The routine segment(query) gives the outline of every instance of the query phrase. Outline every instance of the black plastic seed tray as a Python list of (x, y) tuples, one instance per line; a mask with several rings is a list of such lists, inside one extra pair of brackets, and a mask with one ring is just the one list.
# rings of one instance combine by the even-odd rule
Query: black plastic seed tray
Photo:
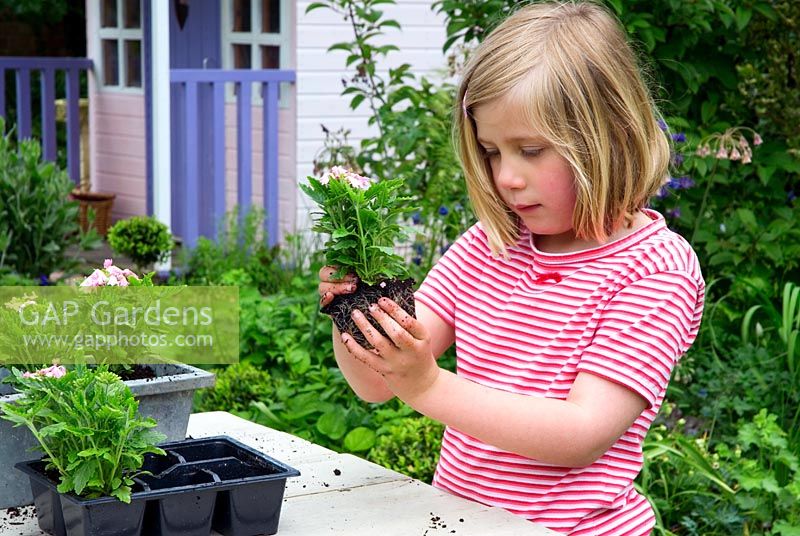
[(167, 452), (166, 456), (147, 455), (143, 469), (153, 474), (136, 477), (130, 505), (113, 498), (83, 499), (71, 494), (58, 494), (56, 481), (44, 472), (44, 462), (38, 460), (19, 463), (15, 466), (29, 476), (40, 529), (56, 536), (208, 536), (212, 529), (226, 536), (246, 536), (271, 535), (277, 532), (286, 479), (300, 475), (299, 471), (226, 436), (185, 440), (159, 445)]

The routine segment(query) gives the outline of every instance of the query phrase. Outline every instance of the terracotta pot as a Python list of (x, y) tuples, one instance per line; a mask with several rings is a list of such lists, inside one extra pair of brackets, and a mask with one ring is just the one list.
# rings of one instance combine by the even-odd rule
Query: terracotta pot
[(97, 192), (85, 192), (75, 189), (70, 193), (70, 198), (80, 202), (79, 215), (79, 219), (82, 230), (87, 231), (89, 226), (88, 209), (93, 208), (95, 215), (94, 226), (101, 235), (106, 236), (110, 224), (111, 212), (116, 194)]

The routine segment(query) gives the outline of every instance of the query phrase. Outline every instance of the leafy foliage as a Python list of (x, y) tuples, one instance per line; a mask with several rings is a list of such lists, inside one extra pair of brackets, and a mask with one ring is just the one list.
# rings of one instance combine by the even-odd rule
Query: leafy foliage
[(24, 395), (17, 403), (0, 403), (3, 418), (30, 430), (39, 443), (39, 447), (45, 454), (48, 469), (55, 469), (60, 476), (59, 493), (71, 492), (87, 498), (112, 496), (126, 503), (130, 502), (132, 479), (143, 465), (145, 453), (165, 454), (156, 444), (166, 439), (165, 435), (152, 430), (157, 424), (152, 418), (141, 418), (138, 414), (138, 404), (127, 385), (116, 375), (103, 366), (94, 369), (79, 365), (62, 377), (36, 376), (27, 378), (17, 369), (12, 369), (16, 390)]
[(424, 416), (410, 416), (394, 421), (390, 421), (379, 428), (377, 432), (377, 440), (375, 445), (369, 452), (367, 456), (369, 460), (417, 479), (430, 483), (433, 478), (441, 445), (444, 426), (440, 423)]
[(95, 230), (82, 235), (78, 223), (78, 203), (67, 199), (74, 186), (66, 172), (53, 163), (41, 161), (41, 146), (36, 140), (27, 139), (16, 145), (11, 138), (11, 132), (6, 133), (4, 120), (0, 118), (0, 221), (0, 272), (10, 270), (31, 278), (45, 277), (53, 271), (69, 269), (77, 264), (76, 260), (67, 257), (67, 249), (76, 245), (86, 248), (92, 247), (99, 239)]
[(335, 167), (322, 179), (308, 177), (309, 185), (301, 185), (304, 191), (322, 210), (312, 230), (331, 236), (325, 245), (327, 264), (339, 267), (341, 274), (354, 273), (365, 283), (372, 285), (383, 279), (391, 279), (407, 274), (403, 258), (394, 253), (394, 245), (405, 239), (406, 231), (397, 221), (401, 215), (414, 209), (403, 205), (410, 199), (397, 195), (404, 183), (399, 179), (386, 179), (376, 182)]
[(186, 268), (183, 274), (174, 274), (177, 282), (193, 285), (224, 285), (255, 286), (261, 293), (270, 293), (282, 288), (290, 281), (294, 268), (306, 261), (307, 249), (298, 236), (286, 236), (284, 246), (268, 246), (264, 232), (264, 209), (251, 208), (242, 218), (237, 207), (227, 213), (220, 224), (215, 241), (201, 236), (193, 250), (182, 250), (180, 264)]

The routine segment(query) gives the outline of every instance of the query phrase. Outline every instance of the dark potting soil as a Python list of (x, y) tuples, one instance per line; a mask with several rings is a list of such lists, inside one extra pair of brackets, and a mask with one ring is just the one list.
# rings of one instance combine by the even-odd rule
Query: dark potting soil
[(349, 333), (364, 348), (369, 349), (373, 346), (367, 341), (351, 317), (351, 312), (355, 309), (360, 310), (370, 322), (382, 335), (387, 336), (382, 328), (371, 316), (368, 309), (370, 304), (377, 303), (379, 298), (386, 297), (394, 301), (404, 310), (416, 319), (413, 290), (414, 280), (410, 278), (403, 280), (395, 279), (387, 280), (371, 285), (359, 283), (356, 290), (349, 294), (336, 295), (331, 303), (321, 309), (322, 313), (330, 315), (340, 333)]
[(145, 379), (153, 379), (157, 376), (153, 368), (147, 365), (136, 364), (130, 369), (118, 371), (118, 375), (122, 378), (123, 381)]

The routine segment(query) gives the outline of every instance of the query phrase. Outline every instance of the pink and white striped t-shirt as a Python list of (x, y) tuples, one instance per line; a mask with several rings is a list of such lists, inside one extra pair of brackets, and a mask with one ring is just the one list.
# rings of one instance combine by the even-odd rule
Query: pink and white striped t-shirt
[(635, 491), (632, 482), (642, 467), (642, 442), (661, 405), (673, 367), (695, 339), (701, 320), (705, 287), (696, 255), (687, 242), (666, 227), (663, 217), (655, 211), (645, 211), (652, 220), (645, 227), (621, 239), (597, 248), (565, 254), (550, 254), (535, 249), (526, 228), (506, 259), (492, 256), (482, 224), (476, 224), (458, 239), (431, 271), (415, 296), (455, 329), (458, 374), (477, 383), (510, 392), (565, 400), (579, 371), (594, 374), (627, 387), (642, 396), (650, 405), (604, 455), (587, 467), (574, 468), (555, 466), (499, 449), (450, 427), (445, 430), (440, 458), (433, 483), (437, 487), (491, 506), (498, 506), (562, 533), (578, 535), (648, 535), (654, 524), (654, 514), (647, 500)]

